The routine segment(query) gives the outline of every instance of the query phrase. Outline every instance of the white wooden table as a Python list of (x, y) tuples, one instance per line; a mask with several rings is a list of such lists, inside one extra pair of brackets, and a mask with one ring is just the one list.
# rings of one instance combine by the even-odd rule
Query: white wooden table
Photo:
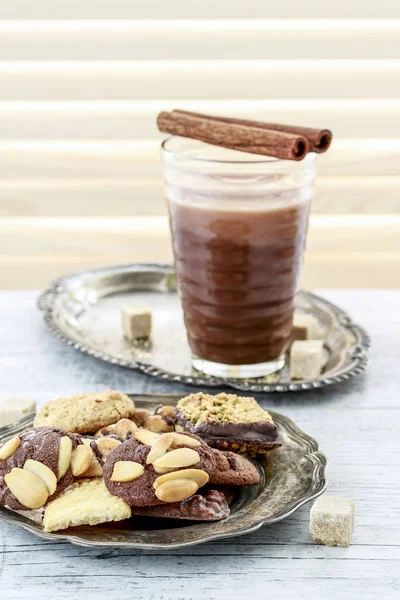
[[(344, 385), (302, 394), (257, 396), (264, 406), (287, 414), (302, 428), (316, 438), (329, 459), (328, 488), (329, 493), (352, 497), (356, 506), (356, 522), (353, 544), (348, 548), (330, 548), (313, 544), (308, 533), (310, 505), (305, 506), (286, 521), (239, 538), (161, 554), (147, 551), (84, 549), (64, 543), (46, 542), (16, 528), (0, 525), (0, 597), (5, 600), (22, 599), (124, 598), (168, 600), (261, 599), (272, 597), (296, 599), (398, 599), (400, 595), (400, 505), (399, 497), (400, 464), (400, 291), (329, 291), (321, 293), (349, 311), (359, 323), (365, 326), (372, 336), (371, 362), (366, 374)], [(186, 392), (194, 389), (158, 381), (136, 373), (103, 364), (61, 344), (47, 332), (35, 304), (36, 292), (1, 292), (0, 297), (0, 368), (1, 394), (30, 396), (42, 401), (62, 395), (111, 387), (130, 392)]]

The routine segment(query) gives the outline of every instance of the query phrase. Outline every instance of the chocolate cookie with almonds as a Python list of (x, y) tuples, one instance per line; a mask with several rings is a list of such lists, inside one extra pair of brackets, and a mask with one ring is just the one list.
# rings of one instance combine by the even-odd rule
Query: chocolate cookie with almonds
[(103, 473), (106, 486), (110, 493), (120, 497), (131, 506), (152, 506), (164, 503), (179, 502), (192, 496), (197, 490), (208, 482), (210, 475), (215, 469), (216, 462), (213, 450), (202, 440), (197, 435), (184, 435), (173, 432), (166, 433), (159, 435), (144, 429), (140, 429), (135, 433), (135, 438), (124, 442), (110, 453), (103, 467)]
[(59, 429), (45, 427), (33, 428), (24, 431), (7, 442), (0, 449), (0, 505), (5, 505), (14, 510), (30, 510), (40, 508), (55, 497), (72, 483), (73, 477), (79, 475), (88, 468), (92, 460), (92, 450), (83, 444), (79, 435), (71, 434)]

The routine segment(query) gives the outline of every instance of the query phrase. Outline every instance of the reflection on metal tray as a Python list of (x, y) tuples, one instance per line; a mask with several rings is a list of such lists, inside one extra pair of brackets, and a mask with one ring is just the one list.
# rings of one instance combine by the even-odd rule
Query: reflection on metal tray
[[(297, 295), (296, 308), (315, 317), (319, 331), (319, 337), (324, 340), (325, 366), (320, 377), (313, 380), (290, 380), (288, 364), (278, 373), (266, 377), (246, 380), (223, 379), (209, 376), (193, 371), (180, 303), (176, 290), (176, 281), (173, 267), (165, 265), (126, 265), (95, 270), (64, 277), (54, 282), (40, 297), (38, 302), (46, 323), (53, 334), (62, 341), (85, 353), (107, 362), (129, 368), (136, 368), (150, 375), (167, 380), (200, 386), (227, 386), (249, 392), (279, 392), (308, 390), (344, 381), (365, 370), (370, 339), (364, 330), (352, 322), (347, 314), (331, 303), (307, 291), (302, 291)], [(130, 343), (123, 337), (120, 322), (120, 305), (136, 300), (144, 300), (151, 305), (153, 313), (153, 333), (151, 342)]]
[[(318, 445), (316, 441), (298, 428), (290, 419), (280, 414), (271, 412), (282, 440), (282, 447), (270, 454), (267, 463), (255, 462), (261, 476), (260, 485), (240, 488), (231, 505), (231, 513), (228, 518), (217, 522), (197, 523), (166, 519), (133, 517), (127, 521), (94, 526), (83, 526), (71, 528), (62, 532), (48, 533), (44, 532), (41, 526), (41, 511), (15, 512), (0, 506), (0, 520), (22, 528), (42, 538), (53, 541), (66, 540), (77, 545), (96, 547), (124, 547), (162, 550), (194, 545), (208, 541), (241, 535), (257, 530), (263, 525), (271, 524), (282, 520), (289, 516), (302, 505), (323, 493), (326, 487), (326, 458), (318, 449)], [(137, 408), (144, 408), (152, 411), (161, 404), (175, 404), (181, 396), (175, 395), (142, 395), (130, 395), (134, 400)], [(30, 415), (14, 427), (4, 428), (0, 431), (0, 445), (32, 424), (34, 415)]]

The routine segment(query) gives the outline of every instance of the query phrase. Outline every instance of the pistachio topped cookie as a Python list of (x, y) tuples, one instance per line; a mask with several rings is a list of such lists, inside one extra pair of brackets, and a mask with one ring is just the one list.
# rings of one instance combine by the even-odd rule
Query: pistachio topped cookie
[(221, 393), (217, 395), (198, 393), (189, 395), (178, 402), (176, 409), (177, 422), (187, 431), (202, 437), (209, 445), (219, 449), (248, 454), (250, 456), (262, 455), (281, 445), (278, 438), (278, 432), (270, 414), (260, 406), (253, 397), (242, 397), (232, 394)]

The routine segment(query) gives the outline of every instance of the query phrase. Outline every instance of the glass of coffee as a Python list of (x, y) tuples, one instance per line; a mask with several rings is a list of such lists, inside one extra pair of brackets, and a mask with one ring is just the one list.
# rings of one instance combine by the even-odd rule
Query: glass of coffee
[(176, 270), (188, 339), (192, 353), (193, 367), (207, 374), (227, 378), (248, 378), (264, 376), (283, 368), (285, 352), (291, 337), (295, 297), (298, 290), (306, 238), (315, 167), (315, 154), (309, 154), (300, 162), (271, 158), (213, 146), (192, 139), (173, 137), (163, 143), (164, 172)]

